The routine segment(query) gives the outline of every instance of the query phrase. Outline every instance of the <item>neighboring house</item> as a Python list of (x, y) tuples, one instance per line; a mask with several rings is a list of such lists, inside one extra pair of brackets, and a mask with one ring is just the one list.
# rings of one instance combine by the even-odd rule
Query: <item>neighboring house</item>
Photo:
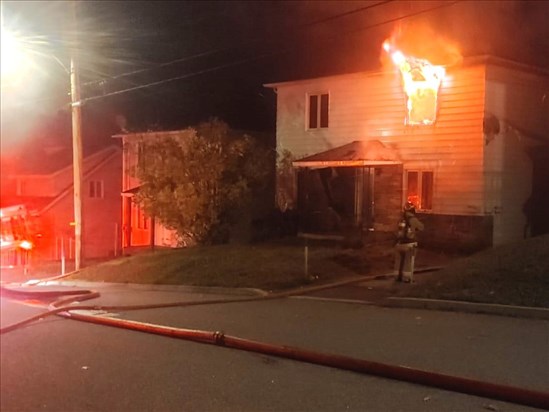
[[(66, 258), (70, 259), (74, 257), (74, 210), (72, 149), (65, 147), (43, 147), (31, 153), (25, 154), (19, 163), (16, 170), (8, 177), (9, 185), (2, 194), (2, 205), (23, 204), (38, 218), (40, 229), (40, 236), (36, 251), (41, 259), (61, 259), (63, 249)], [(119, 196), (122, 172), (121, 150), (113, 145), (86, 156), (83, 160), (82, 202), (83, 212), (82, 219), (83, 223), (82, 244), (83, 258), (101, 258), (115, 256), (120, 250), (120, 242), (121, 214)]]
[(536, 211), (547, 204), (549, 145), (549, 72), (498, 58), (485, 56), (467, 59), (458, 67), (448, 68), (436, 95), (419, 93), (416, 98), (424, 102), (408, 101), (399, 70), (359, 73), (268, 84), (277, 94), (277, 153), (290, 153), (293, 168), (278, 171), (277, 198), (280, 207), (296, 207), (299, 213), (301, 233), (339, 236), (350, 230), (394, 232), (404, 203), (408, 199), (415, 203), (426, 226), (421, 242), (435, 246), (473, 250), (521, 239), (529, 232), (547, 230)]
[(178, 241), (175, 231), (166, 228), (152, 217), (147, 216), (140, 205), (132, 200), (139, 189), (140, 183), (139, 179), (135, 177), (138, 163), (145, 155), (143, 141), (158, 139), (163, 136), (171, 136), (184, 135), (192, 131), (188, 130), (134, 133), (120, 134), (112, 137), (122, 139), (123, 155), (123, 169), (121, 186), (122, 190), (122, 247), (125, 252), (143, 248), (166, 247), (178, 247)]
[[(142, 208), (138, 203), (133, 201), (134, 196), (139, 190), (141, 183), (136, 176), (138, 162), (142, 159), (146, 159), (146, 155), (144, 142), (171, 136), (180, 136), (184, 138), (196, 132), (191, 128), (173, 131), (160, 131), (118, 134), (112, 137), (122, 140), (123, 154), (122, 201), (122, 245), (124, 252), (132, 252), (141, 249), (150, 249), (156, 247), (176, 247), (181, 246), (176, 231), (167, 228), (156, 219), (145, 214)], [(252, 236), (251, 231), (252, 219), (266, 215), (272, 208), (272, 195), (271, 196), (258, 196), (245, 212), (243, 218), (231, 230), (231, 241), (248, 241)], [(254, 132), (234, 131), (238, 133), (252, 135), (269, 143), (274, 140), (272, 134)], [(264, 190), (271, 195), (273, 183)]]

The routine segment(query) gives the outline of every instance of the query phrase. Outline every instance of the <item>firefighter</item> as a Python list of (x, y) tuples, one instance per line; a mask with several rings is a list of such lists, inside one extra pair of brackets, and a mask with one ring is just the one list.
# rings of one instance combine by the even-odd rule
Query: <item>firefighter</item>
[(424, 224), (417, 218), (414, 204), (408, 200), (404, 205), (402, 218), (398, 223), (397, 242), (395, 246), (395, 270), (398, 269), (398, 275), (395, 281), (410, 283), (412, 282), (414, 267), (414, 263), (418, 245), (416, 237), (416, 232), (424, 230)]

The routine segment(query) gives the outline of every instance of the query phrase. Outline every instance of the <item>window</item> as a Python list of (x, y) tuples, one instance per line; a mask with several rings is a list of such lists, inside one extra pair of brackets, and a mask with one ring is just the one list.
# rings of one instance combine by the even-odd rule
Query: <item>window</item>
[(92, 198), (103, 198), (104, 196), (104, 192), (103, 181), (101, 180), (93, 180), (89, 182), (89, 197)]
[(139, 205), (135, 203), (136, 218), (137, 228), (142, 229), (148, 229), (148, 219), (144, 212), (143, 208)]
[(407, 171), (407, 187), (406, 196), (407, 200), (415, 204), (418, 209), (423, 210), (432, 210), (433, 188), (433, 184), (434, 180), (432, 171)]
[(316, 95), (309, 95), (308, 108), (309, 120), (308, 125), (308, 129), (327, 128), (329, 123), (328, 121), (329, 107), (329, 94), (318, 94)]

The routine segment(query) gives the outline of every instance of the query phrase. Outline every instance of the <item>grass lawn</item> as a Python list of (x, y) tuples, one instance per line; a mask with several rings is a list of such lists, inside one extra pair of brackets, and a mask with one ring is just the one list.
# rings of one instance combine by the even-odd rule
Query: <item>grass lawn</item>
[(516, 243), (490, 249), (468, 257), (456, 260), (441, 270), (433, 273), (416, 276), (417, 282), (406, 289), (400, 289), (396, 294), (400, 296), (463, 301), (549, 308), (549, 235), (532, 238)]
[(281, 241), (248, 245), (224, 245), (166, 250), (142, 253), (97, 264), (83, 269), (69, 279), (124, 283), (169, 284), (178, 284), (198, 286), (237, 287), (259, 288), (266, 290), (279, 290), (294, 287), (312, 282), (318, 283), (353, 276), (371, 274), (373, 270), (387, 270), (392, 264), (390, 247), (384, 251), (379, 247), (366, 248), (361, 250), (345, 249), (333, 244), (308, 241), (308, 266), (306, 275), (305, 268), (305, 241), (300, 239), (286, 239)]
[[(393, 266), (392, 241), (388, 240), (367, 244), (361, 249), (345, 249), (339, 244), (307, 240), (308, 268), (305, 274), (305, 243), (303, 239), (290, 238), (277, 241), (247, 245), (225, 245), (164, 250), (142, 253), (102, 262), (86, 262), (86, 267), (66, 279), (103, 282), (157, 284), (175, 284), (196, 286), (238, 287), (257, 288), (269, 291), (282, 290), (308, 284), (318, 285), (361, 275), (378, 275), (392, 272)], [(388, 279), (381, 292), (387, 296), (417, 297), (526, 306), (549, 307), (549, 234), (508, 245), (491, 249), (466, 257), (451, 256), (420, 249), (416, 262), (416, 268), (432, 266), (443, 266), (442, 270), (430, 273), (422, 273), (415, 276), (416, 283), (411, 285), (397, 285)], [(19, 281), (59, 274), (61, 264), (57, 263), (34, 267), (26, 276), (12, 277), (6, 273), (2, 273), (2, 282)], [(70, 262), (67, 266), (67, 272), (73, 269)]]

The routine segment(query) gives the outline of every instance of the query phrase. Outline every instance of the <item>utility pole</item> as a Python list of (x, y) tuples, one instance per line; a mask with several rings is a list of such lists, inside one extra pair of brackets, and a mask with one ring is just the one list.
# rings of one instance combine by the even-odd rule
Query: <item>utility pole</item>
[(73, 158), (73, 176), (74, 198), (75, 257), (75, 270), (81, 269), (82, 249), (82, 182), (83, 178), (82, 173), (83, 156), (82, 149), (82, 128), (81, 97), (77, 61), (77, 34), (76, 9), (77, 5), (75, 0), (72, 0), (73, 27), (70, 72), (71, 94), (72, 130)]

